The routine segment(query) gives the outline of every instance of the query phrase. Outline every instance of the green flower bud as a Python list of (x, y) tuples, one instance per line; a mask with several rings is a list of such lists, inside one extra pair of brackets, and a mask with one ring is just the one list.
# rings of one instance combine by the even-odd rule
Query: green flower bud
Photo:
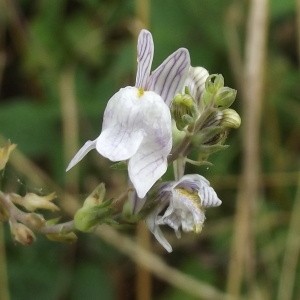
[[(201, 129), (212, 126), (218, 126), (220, 125), (224, 115), (222, 110), (218, 109), (212, 109), (208, 111), (207, 109), (206, 118), (204, 118), (202, 127), (201, 128)], [(204, 117), (204, 114), (203, 115)]]
[(172, 104), (171, 111), (172, 114), (177, 126), (178, 130), (182, 130), (187, 126), (193, 123), (198, 118), (199, 114), (199, 112), (195, 103), (194, 99), (189, 94), (187, 90), (186, 89), (186, 94), (177, 94), (174, 99)]
[(227, 109), (223, 111), (223, 118), (221, 122), (221, 126), (225, 127), (226, 128), (231, 128), (236, 129), (240, 127), (241, 123), (241, 119), (239, 115), (235, 110), (231, 109)]
[(215, 103), (216, 106), (224, 109), (230, 107), (231, 105), (234, 101), (236, 97), (237, 93), (237, 91), (231, 88), (227, 87), (223, 87), (218, 90), (214, 99)]
[(224, 77), (220, 74), (211, 74), (207, 79), (205, 83), (205, 89), (208, 93), (213, 94), (215, 94), (220, 88), (224, 87)]
[(88, 196), (84, 202), (83, 207), (93, 206), (101, 204), (103, 202), (105, 195), (106, 192), (105, 185), (106, 184), (102, 183), (98, 185), (89, 196)]
[(236, 97), (237, 91), (228, 87), (224, 87), (224, 77), (220, 74), (213, 74), (208, 77), (205, 84), (205, 90), (202, 95), (201, 101), (203, 102), (204, 106), (208, 106), (211, 105), (215, 107), (219, 107), (224, 109), (229, 107), (234, 101)]
[(74, 217), (74, 222), (75, 228), (81, 231), (85, 232), (89, 232), (93, 231), (96, 227), (98, 225), (104, 223), (108, 223), (112, 220), (112, 216), (114, 211), (114, 209), (110, 206), (112, 202), (113, 201), (109, 200), (97, 205), (86, 205), (77, 211)]

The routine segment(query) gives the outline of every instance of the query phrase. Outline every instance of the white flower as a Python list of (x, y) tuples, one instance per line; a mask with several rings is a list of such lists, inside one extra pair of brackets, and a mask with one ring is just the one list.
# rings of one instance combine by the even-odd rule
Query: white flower
[(190, 64), (189, 52), (182, 47), (171, 55), (154, 71), (150, 74), (154, 50), (154, 46), (151, 33), (146, 30), (142, 30), (138, 39), (138, 66), (135, 86), (122, 88), (109, 101), (105, 110), (102, 131), (99, 137), (93, 141), (87, 141), (71, 161), (67, 169), (68, 171), (83, 158), (90, 150), (95, 149), (102, 155), (112, 161), (121, 161), (128, 160), (128, 174), (137, 192), (139, 198), (143, 198), (155, 182), (167, 171), (167, 159), (172, 147), (171, 117), (169, 107), (176, 93), (182, 90)]
[[(197, 174), (183, 176), (179, 181), (166, 183), (162, 184), (159, 188), (157, 198), (153, 201), (158, 201), (159, 203), (154, 211), (146, 217), (146, 222), (149, 228), (159, 242), (168, 252), (172, 252), (172, 247), (165, 238), (160, 230), (159, 225), (168, 225), (174, 229), (177, 237), (180, 237), (180, 226), (185, 232), (192, 231), (196, 233), (201, 232), (205, 218), (205, 208), (218, 206), (222, 203), (208, 181), (203, 177)], [(164, 215), (158, 215), (163, 211), (164, 211)]]

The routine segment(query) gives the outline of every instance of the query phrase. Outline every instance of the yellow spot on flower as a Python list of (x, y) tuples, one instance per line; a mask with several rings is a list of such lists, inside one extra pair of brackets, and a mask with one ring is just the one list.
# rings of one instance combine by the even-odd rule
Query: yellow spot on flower
[(137, 94), (138, 98), (139, 98), (143, 96), (144, 92), (143, 88), (138, 88), (138, 96)]
[(179, 187), (174, 189), (178, 192), (177, 193), (184, 197), (188, 198), (190, 200), (197, 206), (199, 206), (200, 202), (200, 199), (197, 192), (196, 191), (192, 192), (190, 192), (183, 188)]

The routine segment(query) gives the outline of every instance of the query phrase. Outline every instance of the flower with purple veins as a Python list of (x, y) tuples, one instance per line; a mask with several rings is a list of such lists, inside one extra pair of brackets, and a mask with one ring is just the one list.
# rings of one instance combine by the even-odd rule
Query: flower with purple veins
[(151, 33), (146, 30), (142, 30), (139, 35), (137, 49), (138, 53), (136, 83), (134, 87), (129, 86), (121, 89), (109, 100), (105, 110), (101, 134), (95, 141), (87, 141), (70, 162), (67, 171), (79, 162), (90, 150), (95, 149), (103, 156), (113, 161), (128, 161), (128, 174), (139, 198), (143, 198), (153, 185), (167, 170), (167, 157), (170, 153), (172, 146), (172, 122), (169, 108), (174, 97), (183, 87), (190, 65), (189, 53), (187, 49), (181, 48), (172, 54), (155, 70), (150, 74), (154, 51), (154, 46)]
[[(214, 190), (210, 185), (209, 181), (202, 176), (197, 174), (193, 174), (189, 175), (184, 175), (180, 180), (161, 184), (158, 188), (157, 195), (154, 200), (158, 203), (156, 208), (147, 216), (146, 221), (149, 228), (159, 242), (168, 252), (172, 252), (172, 247), (165, 238), (159, 227), (161, 225), (168, 225), (173, 228), (178, 238), (181, 236), (180, 227), (186, 232), (192, 231), (196, 233), (200, 233), (202, 229), (205, 218), (205, 209), (209, 207), (215, 207), (221, 205), (221, 201)], [(163, 212), (163, 216), (159, 214)]]

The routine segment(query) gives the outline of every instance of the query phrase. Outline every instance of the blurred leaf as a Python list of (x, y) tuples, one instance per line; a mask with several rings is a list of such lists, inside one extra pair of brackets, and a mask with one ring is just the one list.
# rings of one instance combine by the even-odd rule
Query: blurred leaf
[(43, 104), (38, 105), (32, 102), (28, 102), (23, 100), (24, 101), (14, 101), (10, 104), (2, 105), (0, 112), (0, 128), (1, 134), (12, 141), (16, 141), (20, 150), (31, 156), (36, 156), (51, 152), (56, 147), (59, 140), (60, 132), (58, 126), (58, 108), (49, 107)]
[(75, 270), (72, 285), (72, 289), (71, 296), (72, 300), (79, 300), (86, 299), (84, 300), (105, 299), (115, 299), (114, 294), (114, 288), (108, 272), (103, 269), (99, 266), (94, 264), (86, 263), (79, 263)]
[[(215, 279), (216, 275), (215, 270), (209, 268), (209, 266), (205, 266), (202, 262), (202, 264), (195, 258), (190, 257), (186, 259), (184, 263), (180, 269), (185, 273), (190, 275), (191, 276), (196, 279), (198, 278), (202, 281), (204, 282), (208, 282), (212, 283)], [(160, 299), (171, 300), (195, 300), (198, 299), (194, 297), (189, 295), (182, 291), (177, 289), (174, 289), (168, 293)]]
[(103, 56), (103, 48), (102, 41), (103, 43), (102, 31), (100, 27), (94, 26), (90, 19), (89, 20), (90, 16), (81, 14), (78, 13), (69, 18), (64, 27), (65, 33), (65, 38), (69, 45), (68, 46), (69, 50), (80, 58), (94, 67), (98, 65), (102, 62)]
[(295, 9), (295, 1), (293, 0), (286, 0), (284, 1), (280, 0), (272, 0), (274, 1), (270, 1), (270, 15), (272, 19), (275, 18), (277, 18), (276, 19), (286, 15), (287, 14), (293, 12)]

